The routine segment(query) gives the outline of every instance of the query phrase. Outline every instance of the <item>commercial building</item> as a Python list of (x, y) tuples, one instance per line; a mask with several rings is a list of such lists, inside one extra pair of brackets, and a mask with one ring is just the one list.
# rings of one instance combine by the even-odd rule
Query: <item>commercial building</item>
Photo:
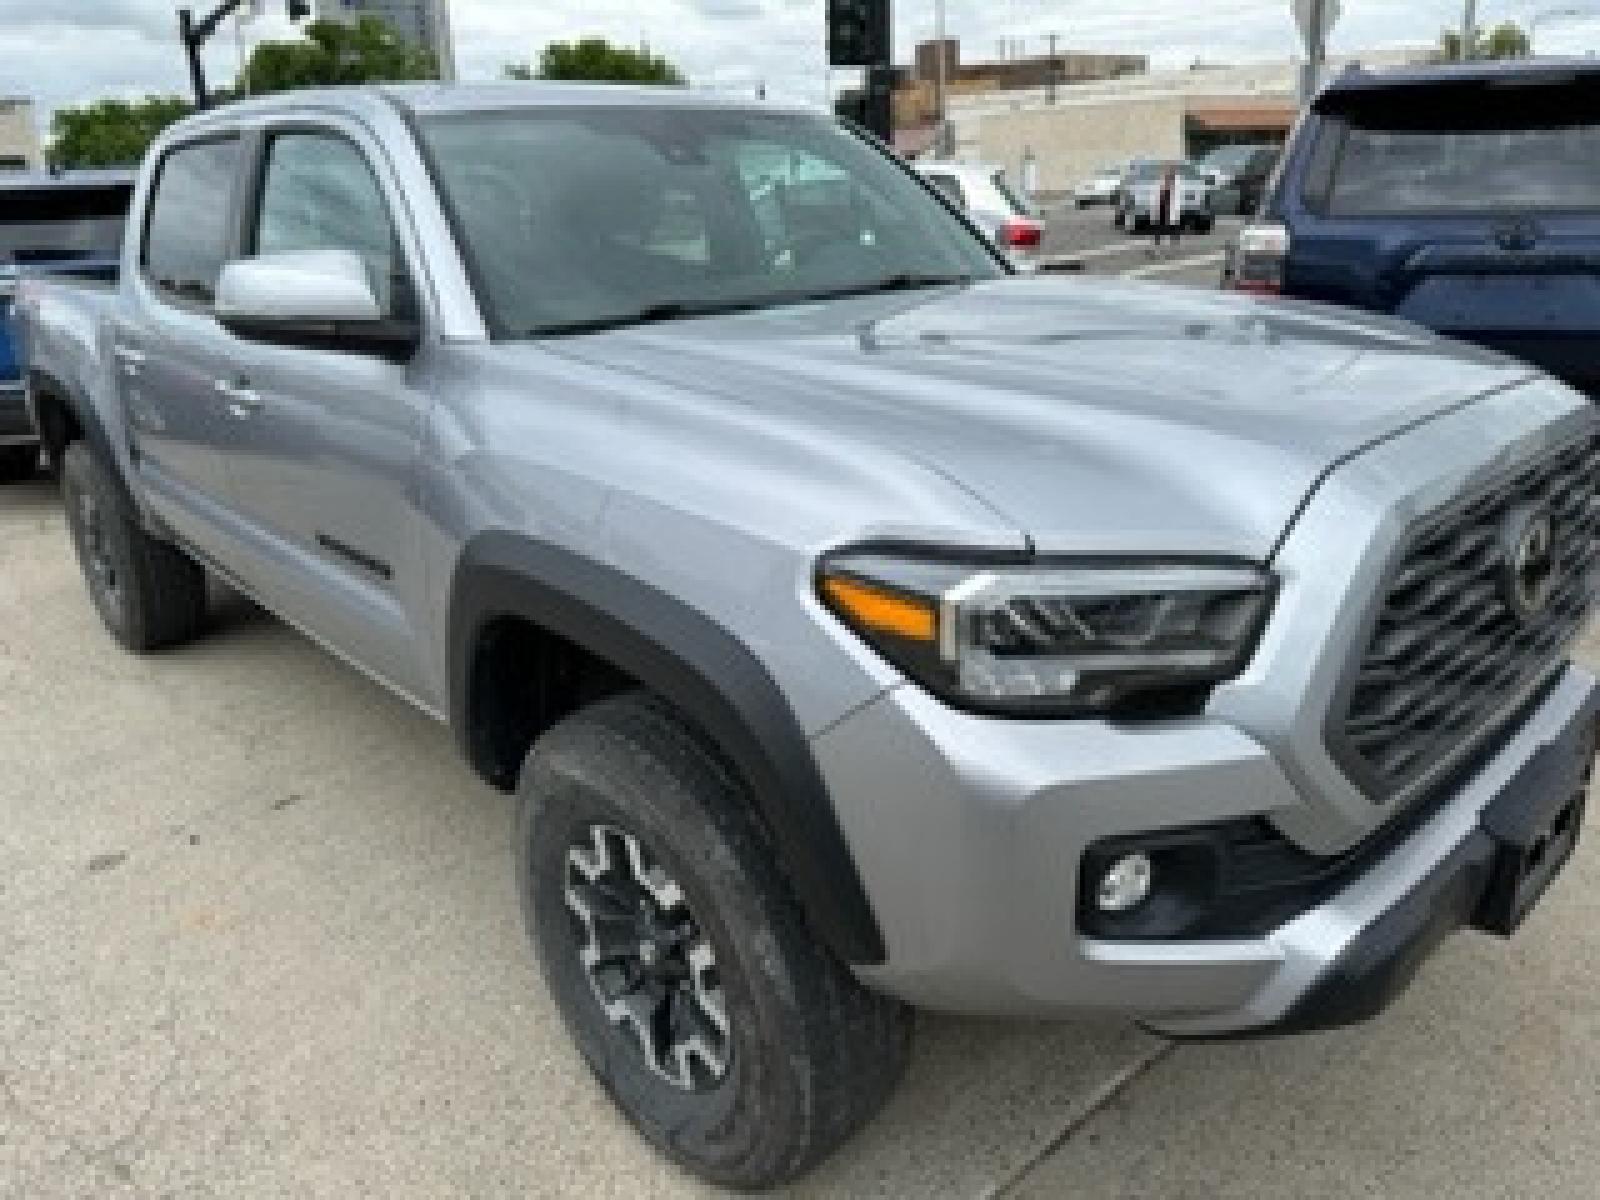
[(318, 16), (323, 19), (353, 22), (363, 17), (376, 17), (386, 22), (400, 37), (433, 50), (438, 60), (442, 78), (449, 80), (455, 78), (455, 59), (448, 0), (319, 0)]
[(962, 62), (960, 41), (951, 39), (925, 41), (916, 46), (914, 66), (898, 80), (893, 100), (897, 144), (915, 152), (932, 146), (939, 112), (939, 90), (942, 82), (947, 113), (963, 103), (983, 104), (1001, 97), (1037, 90), (1043, 94), (1066, 86), (1141, 74), (1148, 69), (1148, 59), (1142, 55), (1068, 52), (968, 63)]
[(29, 97), (13, 96), (0, 96), (0, 171), (25, 170), (40, 170), (45, 165), (33, 101)]
[[(1300, 62), (1282, 61), (1234, 66), (1195, 65), (1185, 70), (1110, 69), (1098, 78), (1055, 76), (1046, 80), (1005, 77), (1019, 86), (949, 87), (947, 105), (951, 148), (956, 158), (1005, 166), (1022, 179), (1026, 162), (1042, 193), (1062, 193), (1100, 168), (1137, 158), (1196, 159), (1223, 143), (1282, 143), (1299, 114)], [(1362, 60), (1369, 66), (1393, 66), (1428, 60), (1432, 47), (1386, 51)], [(922, 146), (903, 136), (896, 139), (911, 152), (932, 148), (931, 138)], [(911, 128), (918, 112), (897, 112), (897, 122)], [(1108, 62), (1132, 56), (1091, 56)], [(1062, 63), (1078, 56), (1062, 54)]]

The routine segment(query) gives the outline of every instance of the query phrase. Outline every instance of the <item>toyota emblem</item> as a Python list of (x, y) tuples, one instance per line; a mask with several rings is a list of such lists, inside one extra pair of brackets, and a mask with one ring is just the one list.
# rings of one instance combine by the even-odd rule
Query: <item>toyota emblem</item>
[(1508, 520), (1504, 539), (1503, 592), (1510, 608), (1524, 621), (1530, 621), (1540, 615), (1548, 605), (1557, 581), (1557, 566), (1554, 528), (1549, 514), (1540, 511), (1520, 510)]

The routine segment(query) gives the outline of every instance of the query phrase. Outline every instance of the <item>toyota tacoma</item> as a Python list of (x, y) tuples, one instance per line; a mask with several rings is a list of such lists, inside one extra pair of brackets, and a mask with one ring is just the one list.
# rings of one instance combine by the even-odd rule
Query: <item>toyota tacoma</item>
[(597, 1077), (644, 1136), (703, 1177), (750, 1188), (792, 1179), (877, 1111), (904, 1067), (913, 1008), (1034, 1016), (1119, 1013), (1176, 1037), (1323, 1029), (1375, 1015), (1449, 931), (1513, 932), (1572, 853), (1594, 750), (1595, 680), (1567, 659), (1593, 602), (1599, 446), (1593, 405), (1536, 370), (1389, 319), (1288, 302), (1107, 281), (1020, 277), (956, 210), (875, 141), (820, 113), (667, 89), (503, 85), (348, 89), (253, 100), (191, 117), (158, 139), (139, 178), (118, 289), (24, 281), (28, 392), (94, 606), (115, 639), (137, 654), (178, 645), (203, 629), (207, 576), (225, 580), (452, 729), (475, 772), (517, 798), (513, 862), (532, 942), (561, 1015)]

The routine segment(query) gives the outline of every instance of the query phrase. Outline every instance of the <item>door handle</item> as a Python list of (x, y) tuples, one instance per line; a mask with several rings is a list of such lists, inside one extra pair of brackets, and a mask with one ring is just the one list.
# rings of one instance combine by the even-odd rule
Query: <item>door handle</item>
[(262, 407), (261, 395), (247, 387), (224, 380), (217, 380), (214, 384), (215, 391), (226, 401), (226, 410), (231, 417), (237, 420), (249, 420), (259, 412)]

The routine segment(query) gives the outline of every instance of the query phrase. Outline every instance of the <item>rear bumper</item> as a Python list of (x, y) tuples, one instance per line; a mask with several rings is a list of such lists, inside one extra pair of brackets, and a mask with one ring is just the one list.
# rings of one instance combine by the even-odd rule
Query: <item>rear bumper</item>
[(38, 439), (27, 409), (25, 390), (19, 381), (0, 382), (0, 446), (37, 444)]

